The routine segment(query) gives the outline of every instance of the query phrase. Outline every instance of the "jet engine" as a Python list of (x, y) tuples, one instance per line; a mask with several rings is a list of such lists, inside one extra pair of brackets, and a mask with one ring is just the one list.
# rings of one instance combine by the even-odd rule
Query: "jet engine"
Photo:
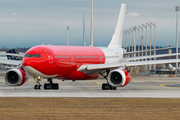
[(14, 68), (16, 69), (11, 69), (6, 72), (5, 77), (5, 81), (7, 85), (12, 86), (20, 86), (24, 84), (24, 83), (28, 81), (28, 76), (23, 70), (19, 69)]
[(130, 74), (126, 71), (121, 69), (116, 69), (112, 71), (111, 71), (108, 76), (108, 82), (111, 86), (116, 87), (123, 87), (128, 84), (131, 80), (131, 78)]

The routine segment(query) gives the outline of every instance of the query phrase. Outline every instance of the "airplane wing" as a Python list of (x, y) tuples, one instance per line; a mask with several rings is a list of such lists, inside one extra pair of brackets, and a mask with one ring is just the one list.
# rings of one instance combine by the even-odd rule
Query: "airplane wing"
[(7, 65), (11, 65), (20, 66), (22, 62), (21, 60), (12, 60), (0, 59), (0, 64)]
[(140, 51), (128, 52), (124, 53), (124, 55), (126, 55), (138, 53), (147, 52), (160, 50), (171, 49), (174, 47), (169, 47), (167, 48), (162, 48), (156, 49), (146, 50)]
[(164, 57), (171, 56), (180, 55), (180, 53), (174, 53), (172, 54), (163, 54), (157, 55), (145, 56), (135, 57), (125, 58), (123, 59), (128, 61), (131, 60), (137, 60), (142, 59), (153, 58)]
[(101, 64), (97, 64), (83, 65), (77, 70), (80, 71), (86, 74), (91, 73), (92, 73), (93, 70), (95, 72), (108, 69), (115, 69), (121, 67), (126, 67), (135, 66), (144, 65), (157, 64), (172, 63), (180, 62), (180, 59), (168, 59), (164, 60), (160, 60), (144, 61), (136, 61), (132, 62), (124, 61), (119, 63), (115, 63)]
[(18, 54), (10, 53), (0, 52), (0, 55), (8, 55), (17, 56), (24, 57), (24, 54)]

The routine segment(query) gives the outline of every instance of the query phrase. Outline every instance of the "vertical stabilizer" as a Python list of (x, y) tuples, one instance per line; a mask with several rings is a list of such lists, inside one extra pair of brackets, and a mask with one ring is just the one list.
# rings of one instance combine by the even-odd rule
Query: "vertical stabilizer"
[(122, 3), (124, 4), (121, 4), (120, 12), (119, 15), (117, 23), (116, 28), (112, 37), (112, 39), (108, 47), (113, 48), (118, 47), (122, 47), (122, 43), (123, 29), (124, 24), (125, 14), (126, 4)]

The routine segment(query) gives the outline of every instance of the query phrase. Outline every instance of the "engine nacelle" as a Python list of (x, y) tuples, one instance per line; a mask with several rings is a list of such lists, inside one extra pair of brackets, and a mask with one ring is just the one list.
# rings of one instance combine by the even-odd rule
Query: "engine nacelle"
[(10, 86), (20, 86), (24, 84), (24, 83), (28, 81), (28, 76), (23, 70), (19, 69), (18, 69), (14, 68), (16, 69), (11, 69), (6, 72), (5, 77), (6, 84)]
[(128, 84), (131, 80), (131, 78), (130, 74), (126, 71), (121, 69), (116, 69), (112, 71), (111, 71), (108, 76), (108, 82), (111, 86), (116, 87), (123, 87)]

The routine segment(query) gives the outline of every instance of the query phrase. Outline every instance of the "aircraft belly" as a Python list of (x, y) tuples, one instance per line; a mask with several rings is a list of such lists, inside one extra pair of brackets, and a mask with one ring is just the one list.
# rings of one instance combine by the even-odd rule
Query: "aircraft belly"
[(25, 72), (34, 77), (40, 76), (44, 78), (54, 78), (58, 75), (46, 75), (35, 69), (29, 66), (25, 66), (25, 68), (24, 66)]

